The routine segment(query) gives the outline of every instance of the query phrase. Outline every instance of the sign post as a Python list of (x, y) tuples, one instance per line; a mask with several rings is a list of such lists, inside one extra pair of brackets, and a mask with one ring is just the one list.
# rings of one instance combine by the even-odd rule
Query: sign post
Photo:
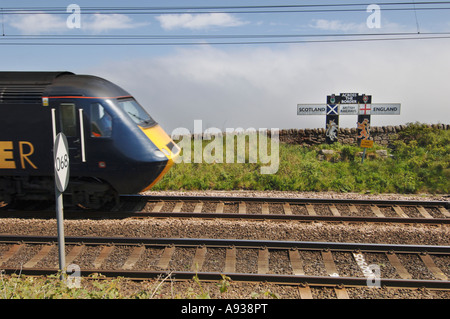
[(55, 180), (56, 217), (57, 219), (58, 242), (59, 256), (59, 263), (61, 274), (61, 279), (63, 279), (63, 273), (65, 270), (65, 247), (64, 228), (63, 205), (63, 193), (66, 189), (69, 181), (69, 163), (68, 144), (67, 139), (63, 133), (58, 133), (54, 142), (54, 158)]
[(357, 137), (358, 145), (363, 148), (362, 160), (361, 162), (363, 165), (365, 157), (368, 144), (369, 143), (374, 141), (370, 139), (370, 127), (372, 103), (372, 97), (367, 95), (363, 95), (360, 102), (359, 106), (357, 126), (357, 131), (358, 135)]
[(371, 115), (400, 115), (401, 103), (391, 103), (373, 104), (371, 95), (352, 93), (340, 93), (340, 95), (332, 94), (327, 96), (327, 100), (326, 104), (297, 104), (297, 115), (326, 115), (326, 142), (329, 144), (336, 142), (339, 126), (339, 115), (358, 115), (357, 128), (357, 137), (358, 145), (364, 148), (362, 162), (364, 160), (366, 149), (373, 147), (373, 141), (370, 136), (370, 123)]
[(330, 96), (327, 96), (327, 100), (326, 123), (326, 143), (331, 144), (337, 141), (337, 138), (339, 126), (339, 97), (336, 97), (334, 93)]

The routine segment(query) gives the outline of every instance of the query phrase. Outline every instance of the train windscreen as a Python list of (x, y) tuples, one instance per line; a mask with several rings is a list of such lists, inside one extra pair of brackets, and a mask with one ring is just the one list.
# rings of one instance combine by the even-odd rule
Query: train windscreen
[(153, 126), (157, 124), (151, 117), (136, 100), (129, 98), (125, 99), (117, 99), (118, 103), (121, 108), (134, 122), (140, 126), (145, 127), (149, 127)]

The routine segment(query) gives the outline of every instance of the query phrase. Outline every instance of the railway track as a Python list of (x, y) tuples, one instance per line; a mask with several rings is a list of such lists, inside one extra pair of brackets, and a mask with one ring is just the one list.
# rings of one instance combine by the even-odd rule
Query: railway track
[[(197, 275), (200, 280), (217, 281), (221, 279), (223, 274), (230, 277), (232, 281), (257, 282), (267, 282), (280, 284), (297, 285), (303, 297), (311, 297), (310, 287), (334, 287), (338, 298), (349, 298), (345, 288), (371, 286), (401, 288), (421, 288), (441, 290), (450, 290), (449, 272), (448, 267), (450, 263), (450, 246), (370, 244), (360, 243), (314, 242), (251, 240), (189, 238), (136, 238), (114, 237), (66, 237), (66, 264), (78, 264), (81, 276), (97, 273), (110, 277), (121, 276), (135, 280), (142, 280), (170, 275), (173, 280), (188, 280)], [(29, 275), (41, 275), (56, 274), (58, 267), (56, 237), (48, 236), (24, 236), (2, 235), (0, 239), (0, 268), (6, 273), (19, 273)]]
[[(147, 217), (170, 218), (201, 218), (205, 219), (216, 218), (233, 219), (276, 220), (285, 221), (289, 220), (304, 221), (359, 222), (408, 223), (431, 224), (450, 224), (449, 201), (391, 200), (333, 199), (301, 198), (245, 197), (205, 196), (159, 196), (129, 195), (121, 197), (120, 204), (103, 211), (79, 210), (75, 211), (65, 210), (65, 216), (69, 218), (73, 217), (106, 218)], [(39, 211), (39, 217), (54, 217), (54, 209), (27, 206), (13, 208), (3, 207), (0, 211), (0, 217), (36, 217), (36, 212)]]
[[(164, 217), (215, 218), (245, 219), (282, 220), (313, 221), (356, 222), (420, 223), (429, 224), (450, 224), (450, 214), (447, 210), (449, 202), (433, 201), (365, 200), (337, 199), (285, 198), (253, 197), (205, 197), (183, 196), (147, 196), (143, 198), (131, 196), (124, 201), (125, 208), (136, 204), (139, 212), (132, 214), (136, 217)], [(120, 212), (121, 208), (119, 206), (116, 211)]]
[(287, 220), (308, 221), (361, 222), (415, 223), (436, 224), (450, 224), (449, 202), (435, 201), (380, 200), (328, 199), (255, 197), (179, 196), (122, 196), (122, 203), (111, 211), (115, 214), (120, 215), (124, 213), (134, 217), (218, 218), (239, 219)]

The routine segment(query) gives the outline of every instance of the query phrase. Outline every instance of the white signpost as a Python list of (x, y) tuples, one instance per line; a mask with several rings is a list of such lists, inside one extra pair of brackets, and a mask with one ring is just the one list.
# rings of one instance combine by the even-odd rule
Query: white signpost
[[(335, 108), (338, 115), (400, 115), (401, 107), (401, 103), (383, 103), (361, 104), (345, 104), (341, 103), (337, 104)], [(327, 104), (297, 104), (297, 115), (327, 115)]]
[(372, 110), (371, 114), (374, 115), (400, 115), (401, 104), (400, 103), (382, 104), (378, 104), (374, 103), (376, 104), (372, 104)]
[(63, 207), (63, 193), (66, 189), (69, 181), (69, 162), (68, 143), (64, 133), (59, 133), (56, 137), (54, 143), (54, 160), (55, 182), (55, 189), (57, 224), (58, 238), (59, 260), (61, 274), (61, 278), (63, 278), (63, 273), (65, 269), (65, 247), (64, 230)]
[(326, 113), (326, 104), (298, 104), (297, 107), (297, 115), (325, 115)]

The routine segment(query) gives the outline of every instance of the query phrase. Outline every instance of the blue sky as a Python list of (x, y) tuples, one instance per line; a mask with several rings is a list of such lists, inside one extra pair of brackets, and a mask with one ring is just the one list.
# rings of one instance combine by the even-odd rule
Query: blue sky
[[(367, 2), (361, 1), (168, 1), (1, 1), (0, 7), (4, 8), (0, 41), (0, 70), (67, 70), (77, 73), (98, 75), (117, 83), (136, 97), (169, 132), (178, 126), (192, 129), (194, 120), (203, 119), (203, 127), (234, 128), (309, 128), (326, 126), (324, 116), (296, 116), (296, 103), (325, 103), (327, 94), (347, 92), (371, 94), (375, 103), (402, 103), (402, 114), (398, 116), (372, 116), (372, 125), (404, 124), (408, 122), (449, 123), (450, 110), (447, 106), (450, 40), (450, 4), (430, 5), (411, 5), (412, 1), (397, 1), (406, 5), (389, 5), (390, 1)], [(311, 5), (312, 4), (355, 4), (355, 6), (296, 7), (296, 11), (322, 9), (330, 12), (292, 12), (293, 8), (243, 8), (249, 6)], [(64, 9), (73, 3), (80, 7), (80, 28), (69, 28), (67, 21), (72, 17)], [(366, 19), (374, 18), (373, 11), (366, 12), (368, 4), (378, 4), (380, 8), (378, 27), (370, 28)], [(341, 116), (341, 126), (353, 128), (356, 124), (356, 116)], [(117, 7), (124, 8), (148, 7), (145, 15), (128, 10), (104, 10)], [(242, 44), (242, 42), (306, 41), (311, 42)], [(239, 6), (239, 9), (199, 9), (206, 7)], [(384, 39), (380, 41), (353, 41), (339, 42), (335, 40), (380, 39)], [(392, 40), (393, 33), (402, 38), (417, 38), (413, 40)], [(129, 36), (139, 35), (153, 38), (131, 40)], [(6, 9), (17, 9), (16, 14), (7, 13)], [(160, 9), (150, 15), (149, 7)], [(47, 10), (55, 7), (61, 9), (56, 13)], [(241, 11), (268, 11), (272, 12), (245, 13)], [(104, 38), (119, 35), (128, 36), (123, 38)], [(284, 37), (288, 35), (301, 35), (309, 37)], [(32, 7), (37, 11), (33, 14), (28, 10)], [(52, 40), (50, 36), (66, 37)], [(359, 37), (349, 37), (353, 34), (363, 34)], [(443, 39), (424, 39), (439, 36)], [(335, 11), (355, 9), (360, 11)]]

